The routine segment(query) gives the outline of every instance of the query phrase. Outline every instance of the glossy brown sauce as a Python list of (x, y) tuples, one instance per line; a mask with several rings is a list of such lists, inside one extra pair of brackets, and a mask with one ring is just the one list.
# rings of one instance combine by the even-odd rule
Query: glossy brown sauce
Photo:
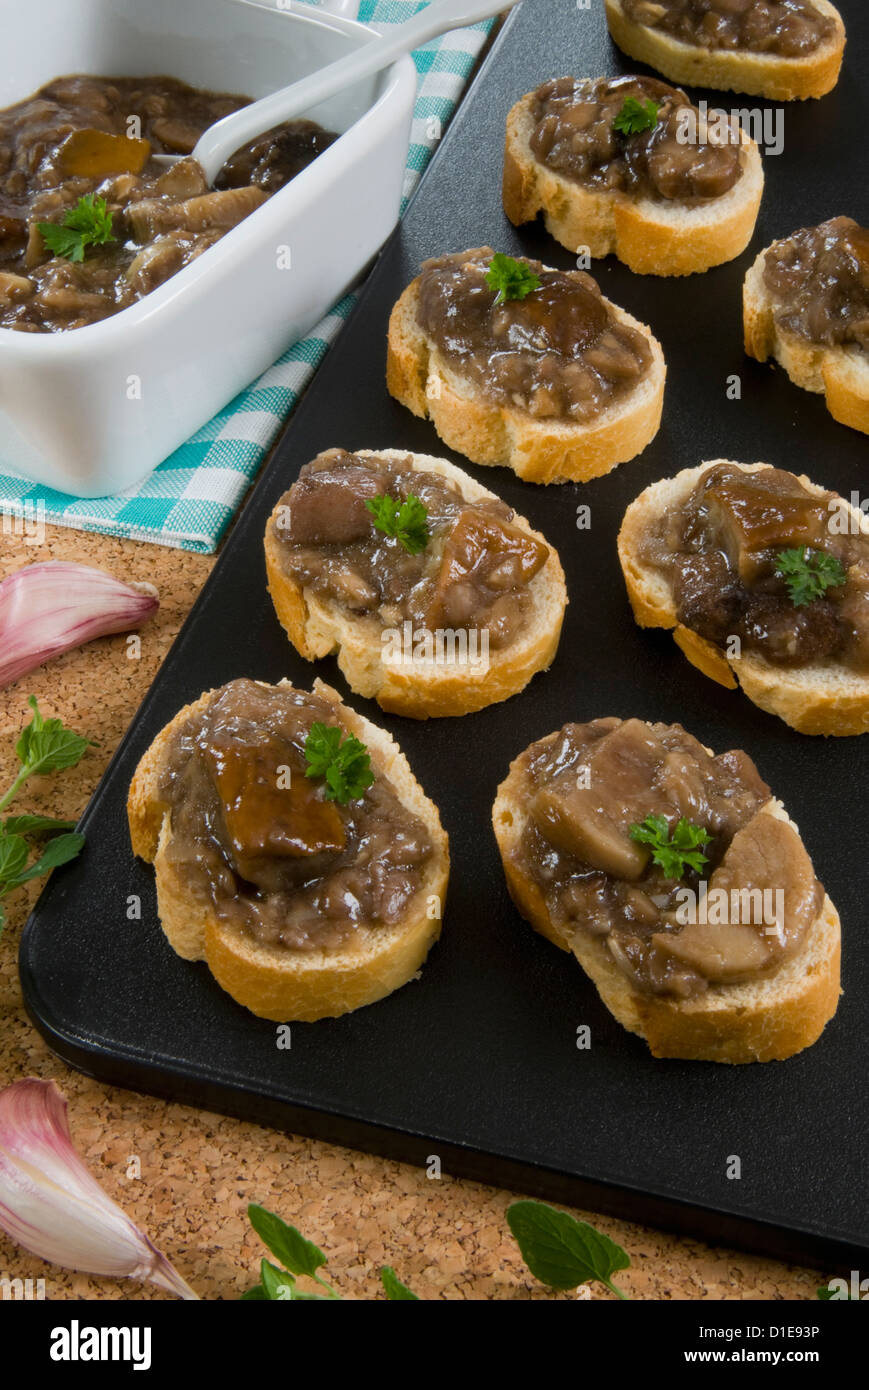
[(820, 13), (809, 0), (622, 0), (622, 7), (628, 19), (637, 24), (660, 30), (683, 42), (715, 50), (741, 50), (784, 57), (803, 57), (811, 54), (835, 32), (833, 20)]
[[(746, 652), (755, 652), (776, 665), (791, 667), (832, 660), (862, 672), (869, 671), (869, 535), (846, 529), (844, 510), (831, 493), (812, 496), (794, 475), (771, 467), (749, 475), (727, 463), (707, 468), (683, 506), (667, 514), (644, 540), (643, 558), (666, 574), (673, 586), (679, 622), (721, 648), (735, 635)], [(779, 552), (806, 546), (807, 557), (820, 550), (838, 559), (846, 572), (846, 584), (800, 607), (794, 605), (784, 579), (776, 572)]]
[(869, 230), (847, 217), (836, 217), (816, 227), (803, 229), (774, 244), (766, 254), (763, 273), (764, 284), (773, 299), (775, 319), (780, 328), (816, 343), (831, 346), (854, 347), (869, 353)]
[[(534, 127), (530, 140), (531, 150), (541, 164), (590, 188), (691, 204), (722, 196), (733, 188), (743, 173), (739, 144), (721, 144), (685, 138), (684, 115), (692, 106), (682, 91), (654, 78), (624, 76), (616, 78), (578, 79), (567, 77), (546, 83), (535, 91), (531, 109)], [(658, 106), (654, 129), (628, 134), (621, 133), (614, 124), (629, 97), (644, 103), (651, 100)]]
[(535, 260), (524, 260), (542, 284), (525, 298), (500, 303), (486, 279), (493, 253), (488, 247), (426, 261), (419, 276), (418, 323), (445, 361), (491, 400), (526, 411), (537, 418), (588, 421), (630, 393), (647, 373), (652, 361), (647, 337), (615, 319), (593, 278), (581, 271), (549, 271)]
[[(302, 586), (360, 616), (370, 616), (385, 628), (395, 628), (407, 621), (431, 631), (442, 628), (486, 631), (491, 649), (502, 648), (516, 639), (526, 624), (533, 601), (528, 586), (549, 557), (548, 548), (512, 524), (513, 511), (497, 498), (467, 503), (454, 483), (437, 473), (412, 469), (410, 458), (387, 460), (331, 449), (303, 467), (296, 483), (283, 497), (272, 525), (287, 573)], [(378, 531), (365, 500), (385, 494), (401, 502), (414, 495), (425, 506), (430, 540), (423, 551), (411, 555), (398, 539)]]
[(388, 780), (381, 774), (360, 798), (343, 805), (325, 799), (323, 781), (306, 777), (305, 741), (314, 722), (340, 727), (340, 716), (330, 699), (286, 687), (268, 687), (240, 678), (213, 693), (205, 710), (192, 717), (173, 735), (158, 795), (171, 812), (172, 833), (166, 852), (194, 900), (209, 905), (219, 918), (260, 942), (295, 950), (340, 949), (359, 927), (396, 924), (421, 886), (433, 846), (426, 826), (403, 806)]
[[(762, 811), (771, 794), (750, 758), (740, 750), (713, 756), (680, 726), (610, 718), (567, 726), (534, 744), (520, 757), (520, 797), (529, 813), (526, 830), (514, 853), (513, 867), (541, 891), (554, 923), (566, 934), (585, 933), (605, 939), (614, 960), (636, 987), (650, 994), (693, 997), (716, 985), (740, 983), (773, 974), (799, 947), (823, 900), (823, 891), (796, 833), (786, 824)], [(701, 874), (689, 868), (681, 881), (668, 876), (653, 863), (648, 847), (631, 839), (630, 828), (652, 814), (666, 818), (670, 833), (682, 817), (711, 835), (701, 873), (711, 910), (703, 914)], [(765, 900), (782, 909), (780, 918), (763, 911), (763, 900), (731, 897), (745, 888), (784, 896)], [(695, 921), (689, 920), (685, 903), (688, 892), (696, 899)]]

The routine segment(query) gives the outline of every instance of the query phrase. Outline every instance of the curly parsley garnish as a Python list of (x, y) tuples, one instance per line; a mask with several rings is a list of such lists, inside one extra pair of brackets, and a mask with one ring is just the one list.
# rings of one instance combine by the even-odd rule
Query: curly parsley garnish
[(709, 859), (702, 852), (702, 847), (709, 843), (712, 837), (705, 829), (694, 825), (685, 818), (680, 818), (671, 836), (668, 822), (664, 817), (650, 814), (641, 824), (632, 824), (629, 834), (632, 840), (649, 845), (654, 863), (660, 867), (668, 878), (681, 880), (687, 868), (700, 872)]
[(626, 136), (640, 133), (654, 129), (658, 121), (658, 104), (651, 99), (643, 101), (629, 95), (613, 122), (613, 130)]
[(430, 537), (427, 519), (428, 513), (420, 499), (411, 494), (401, 503), (386, 494), (365, 500), (366, 508), (371, 512), (376, 527), (390, 537), (398, 539), (407, 552), (412, 555), (420, 553), (426, 548)]
[(105, 199), (91, 193), (80, 198), (75, 206), (67, 210), (62, 221), (58, 223), (38, 222), (37, 227), (47, 248), (55, 255), (73, 262), (83, 262), (86, 247), (102, 245), (115, 240), (112, 229), (112, 214), (108, 209)]
[(542, 285), (540, 279), (525, 262), (497, 252), (492, 258), (486, 277), (486, 282), (490, 288), (497, 291), (496, 304), (510, 300), (522, 300)]
[(846, 583), (846, 572), (839, 560), (825, 551), (818, 550), (809, 555), (805, 544), (796, 549), (788, 549), (778, 552), (776, 573), (785, 580), (794, 607), (805, 606), (824, 596), (828, 588), (838, 587)]
[(375, 779), (370, 766), (370, 756), (365, 745), (351, 734), (342, 740), (342, 729), (315, 721), (311, 727), (305, 743), (305, 756), (308, 764), (306, 777), (325, 777), (325, 798), (343, 804), (360, 798)]

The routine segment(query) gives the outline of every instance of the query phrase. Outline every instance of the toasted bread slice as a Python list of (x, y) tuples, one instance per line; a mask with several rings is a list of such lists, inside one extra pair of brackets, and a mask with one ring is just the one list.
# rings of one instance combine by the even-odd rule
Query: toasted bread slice
[[(284, 570), (276, 527), (279, 503), (266, 526), (265, 549), (268, 586), (278, 617), (295, 649), (311, 662), (334, 652), (350, 687), (358, 694), (375, 700), (384, 710), (419, 719), (467, 714), (506, 699), (522, 690), (536, 673), (549, 667), (557, 650), (567, 598), (564, 575), (557, 552), (550, 546), (547, 562), (529, 584), (533, 610), (517, 642), (487, 654), (485, 660), (468, 659), (459, 647), (439, 658), (396, 663), (388, 661), (382, 641), (383, 626), (375, 616), (356, 616), (298, 583)], [(362, 458), (411, 459), (413, 470), (436, 473), (454, 483), (466, 500), (474, 502), (496, 497), (449, 461), (425, 455), (409, 455), (402, 450), (357, 451)], [(512, 524), (544, 544), (549, 544), (522, 516), (514, 515)]]
[(831, 346), (813, 343), (798, 334), (784, 330), (776, 323), (774, 303), (764, 283), (764, 263), (772, 244), (759, 253), (747, 274), (743, 290), (745, 349), (748, 355), (762, 362), (772, 357), (782, 366), (792, 382), (804, 390), (825, 395), (827, 409), (838, 422), (869, 434), (869, 356), (857, 346)]
[[(848, 736), (869, 732), (869, 677), (829, 661), (792, 669), (775, 665), (755, 653), (733, 657), (679, 623), (671, 589), (665, 575), (642, 561), (641, 539), (662, 515), (681, 508), (704, 471), (726, 460), (714, 460), (652, 484), (628, 507), (618, 536), (618, 552), (635, 619), (640, 626), (672, 629), (677, 643), (691, 663), (717, 682), (735, 689), (737, 681), (750, 700), (760, 708), (775, 715), (797, 731), (811, 735)], [(867, 523), (860, 510), (843, 501), (858, 528), (865, 530)], [(811, 492), (821, 496), (826, 492), (801, 474), (799, 480)], [(757, 472), (770, 464), (734, 465), (746, 472)]]
[(648, 327), (605, 299), (618, 321), (646, 335), (653, 356), (650, 368), (631, 394), (607, 408), (588, 424), (535, 417), (522, 409), (499, 404), (484, 397), (447, 362), (417, 323), (418, 280), (412, 281), (395, 305), (388, 324), (387, 387), (392, 395), (421, 419), (430, 418), (443, 442), (477, 464), (507, 466), (526, 481), (548, 484), (569, 481), (589, 481), (636, 457), (656, 436), (661, 420), (666, 369), (662, 348)]
[(698, 205), (629, 195), (621, 190), (596, 190), (540, 164), (529, 146), (534, 124), (531, 109), (534, 93), (527, 94), (514, 105), (507, 118), (502, 201), (506, 215), (517, 226), (534, 219), (542, 211), (547, 231), (563, 246), (577, 255), (585, 248), (595, 259), (613, 253), (636, 273), (672, 277), (701, 272), (735, 258), (746, 248), (753, 234), (765, 181), (758, 147), (748, 136), (742, 135), (743, 174), (728, 193)]
[(793, 100), (821, 97), (833, 89), (837, 83), (842, 63), (846, 38), (844, 25), (838, 10), (827, 0), (813, 0), (815, 9), (835, 21), (836, 32), (812, 53), (803, 57), (785, 57), (742, 50), (711, 49), (686, 43), (661, 30), (637, 24), (627, 18), (620, 0), (605, 0), (609, 31), (617, 46), (632, 58), (653, 68), (673, 82), (695, 86), (727, 90), (779, 100)]
[[(654, 1057), (742, 1064), (757, 1061), (784, 1060), (815, 1042), (837, 1008), (840, 991), (840, 924), (837, 911), (827, 896), (798, 953), (783, 964), (774, 976), (747, 983), (711, 986), (705, 993), (686, 1000), (640, 991), (614, 960), (605, 939), (579, 929), (569, 934), (553, 922), (541, 889), (518, 870), (512, 855), (526, 833), (528, 817), (522, 802), (522, 776), (518, 758), (499, 788), (493, 809), (493, 825), (511, 895), (520, 914), (549, 941), (575, 956), (596, 987), (604, 1004), (623, 1027), (645, 1039)], [(779, 801), (771, 801), (760, 811), (790, 821)]]
[(210, 902), (194, 896), (167, 852), (172, 840), (171, 810), (160, 798), (159, 785), (173, 731), (206, 706), (213, 691), (182, 709), (154, 740), (139, 763), (130, 788), (127, 810), (133, 853), (154, 864), (160, 921), (171, 947), (186, 960), (204, 960), (220, 986), (255, 1015), (281, 1022), (310, 1021), (337, 1016), (377, 1001), (407, 983), (421, 967), (439, 934), (449, 874), (449, 846), (436, 807), (425, 795), (397, 744), (387, 733), (343, 704), (335, 691), (317, 679), (313, 692), (334, 703), (337, 722), (367, 745), (375, 775), (388, 779), (403, 805), (424, 823), (435, 846), (421, 887), (411, 900), (405, 918), (393, 926), (361, 924), (348, 942), (337, 950), (298, 950), (259, 942), (217, 917)]

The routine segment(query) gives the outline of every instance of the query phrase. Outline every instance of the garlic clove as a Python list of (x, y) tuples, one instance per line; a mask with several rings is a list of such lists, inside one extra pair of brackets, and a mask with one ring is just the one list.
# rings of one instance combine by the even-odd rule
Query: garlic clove
[(41, 664), (96, 637), (138, 628), (160, 607), (156, 592), (151, 585), (128, 585), (99, 570), (76, 563), (51, 561), (23, 567), (0, 582), (0, 689)]
[(23, 1248), (51, 1263), (92, 1274), (148, 1280), (188, 1301), (199, 1297), (137, 1226), (101, 1188), (74, 1149), (68, 1124), (66, 1100), (55, 1083), (29, 1078), (13, 1083), (0, 1093), (0, 1227)]

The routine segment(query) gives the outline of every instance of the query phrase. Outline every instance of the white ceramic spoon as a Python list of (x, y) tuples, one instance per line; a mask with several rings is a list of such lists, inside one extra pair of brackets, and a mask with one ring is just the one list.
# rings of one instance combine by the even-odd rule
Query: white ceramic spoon
[[(512, 8), (518, 0), (433, 0), (426, 8), (382, 37), (374, 39), (349, 54), (287, 87), (258, 100), (223, 118), (203, 132), (190, 156), (201, 164), (210, 187), (226, 160), (241, 147), (275, 126), (297, 117), (339, 91), (383, 69), (396, 59), (445, 32), (477, 22)], [(181, 156), (157, 155), (156, 159), (165, 164), (175, 164)]]

